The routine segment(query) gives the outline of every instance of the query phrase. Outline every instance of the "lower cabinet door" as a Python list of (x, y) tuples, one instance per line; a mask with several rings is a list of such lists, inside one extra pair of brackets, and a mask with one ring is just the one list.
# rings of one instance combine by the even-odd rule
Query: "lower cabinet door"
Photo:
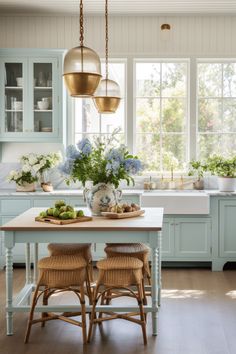
[(219, 230), (220, 250), (220, 257), (236, 257), (236, 201), (234, 200), (221, 200), (220, 202), (219, 215)]
[(175, 218), (175, 256), (181, 259), (187, 258), (199, 259), (204, 258), (210, 260), (211, 254), (211, 220), (206, 218)]
[(164, 260), (174, 256), (174, 219), (168, 218), (164, 218), (163, 224), (162, 235), (162, 260)]

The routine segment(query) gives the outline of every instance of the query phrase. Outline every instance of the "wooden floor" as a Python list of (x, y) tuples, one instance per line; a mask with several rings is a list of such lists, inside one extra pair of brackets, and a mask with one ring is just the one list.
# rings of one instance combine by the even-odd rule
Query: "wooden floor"
[[(162, 304), (159, 314), (159, 334), (156, 338), (151, 336), (151, 319), (148, 314), (148, 347), (143, 346), (140, 327), (132, 323), (120, 320), (111, 321), (103, 324), (102, 330), (96, 329), (92, 343), (83, 347), (80, 328), (58, 321), (51, 321), (43, 330), (39, 325), (35, 325), (32, 330), (30, 341), (27, 345), (22, 344), (26, 325), (27, 315), (23, 313), (16, 314), (14, 318), (14, 336), (10, 337), (5, 336), (5, 316), (4, 312), (5, 300), (5, 273), (0, 270), (0, 354), (7, 354), (40, 354), (72, 354), (76, 353), (91, 354), (192, 354), (236, 354), (236, 271), (213, 272), (209, 270), (181, 269), (163, 270), (163, 283)], [(15, 291), (24, 283), (24, 271), (20, 269), (15, 269)], [(62, 298), (58, 297), (52, 301), (63, 302)], [(122, 301), (131, 302), (132, 298), (127, 300), (123, 298)]]

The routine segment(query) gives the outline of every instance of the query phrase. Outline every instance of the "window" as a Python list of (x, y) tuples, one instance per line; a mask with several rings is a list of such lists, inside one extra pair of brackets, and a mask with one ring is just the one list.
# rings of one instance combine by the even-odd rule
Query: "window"
[(213, 153), (223, 154), (227, 156), (236, 151), (236, 62), (215, 62), (198, 62), (198, 121), (197, 152), (198, 158), (202, 159), (206, 158)]
[(136, 62), (136, 96), (135, 100), (136, 120), (136, 151), (138, 155), (145, 164), (145, 172), (170, 171), (172, 165), (175, 170), (183, 170), (183, 166), (187, 159), (188, 145), (188, 138), (187, 134), (188, 128), (188, 99), (187, 80), (188, 62), (178, 61), (168, 61), (154, 62)]
[[(119, 106), (118, 110), (113, 114), (99, 114), (96, 109), (92, 99), (91, 98), (85, 99), (80, 99), (76, 98), (73, 100), (74, 104), (74, 143), (78, 142), (82, 137), (87, 137), (92, 140), (95, 137), (103, 135), (108, 136), (115, 128), (120, 128), (119, 139), (120, 142), (124, 143), (125, 141), (126, 105), (126, 95), (125, 91), (126, 85), (126, 65), (124, 61), (116, 61), (114, 60), (109, 62), (109, 78), (114, 80), (119, 83), (121, 89), (121, 93), (122, 99)], [(105, 71), (105, 65), (106, 64), (102, 63), (102, 73), (104, 77)]]

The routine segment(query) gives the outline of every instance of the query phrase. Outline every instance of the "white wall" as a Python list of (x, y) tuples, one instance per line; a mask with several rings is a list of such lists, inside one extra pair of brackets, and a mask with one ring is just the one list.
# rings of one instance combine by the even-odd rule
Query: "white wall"
[[(112, 55), (141, 54), (176, 56), (189, 56), (193, 55), (202, 56), (212, 56), (216, 55), (229, 56), (236, 55), (236, 43), (235, 39), (236, 29), (236, 16), (175, 16), (169, 17), (147, 16), (143, 17), (139, 16), (114, 16), (110, 18), (110, 51)], [(45, 17), (39, 16), (7, 17), (0, 17), (0, 47), (67, 48), (78, 45), (79, 39), (79, 20), (77, 16), (65, 17)], [(85, 29), (85, 43), (97, 50), (100, 54), (104, 54), (104, 22), (103, 17), (97, 16), (86, 18)], [(169, 23), (172, 27), (170, 39), (166, 41), (161, 40), (161, 34), (160, 27), (162, 23)]]
[[(143, 56), (188, 57), (192, 56), (201, 57), (236, 57), (236, 16), (176, 16), (168, 17), (148, 16), (142, 17), (126, 16), (118, 17), (110, 17), (110, 55), (114, 57)], [(79, 19), (75, 16), (65, 17), (59, 16), (55, 17), (29, 16), (1, 16), (0, 21), (0, 47), (4, 48), (70, 48), (79, 44)], [(86, 18), (85, 25), (85, 44), (95, 49), (100, 55), (104, 57), (104, 22), (103, 17), (96, 16)], [(16, 161), (20, 152), (38, 151), (42, 149), (42, 144), (13, 144), (5, 143), (3, 147), (3, 162)], [(163, 40), (160, 29), (161, 23), (169, 23), (172, 29), (168, 40)], [(60, 146), (56, 144), (43, 144), (43, 151), (56, 151)]]

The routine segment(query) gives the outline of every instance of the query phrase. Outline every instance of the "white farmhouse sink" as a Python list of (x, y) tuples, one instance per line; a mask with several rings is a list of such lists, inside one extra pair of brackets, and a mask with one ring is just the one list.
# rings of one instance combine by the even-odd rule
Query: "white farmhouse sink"
[(209, 214), (209, 195), (203, 191), (165, 191), (159, 190), (161, 191), (145, 191), (141, 197), (141, 203), (142, 207), (164, 207), (164, 214)]

